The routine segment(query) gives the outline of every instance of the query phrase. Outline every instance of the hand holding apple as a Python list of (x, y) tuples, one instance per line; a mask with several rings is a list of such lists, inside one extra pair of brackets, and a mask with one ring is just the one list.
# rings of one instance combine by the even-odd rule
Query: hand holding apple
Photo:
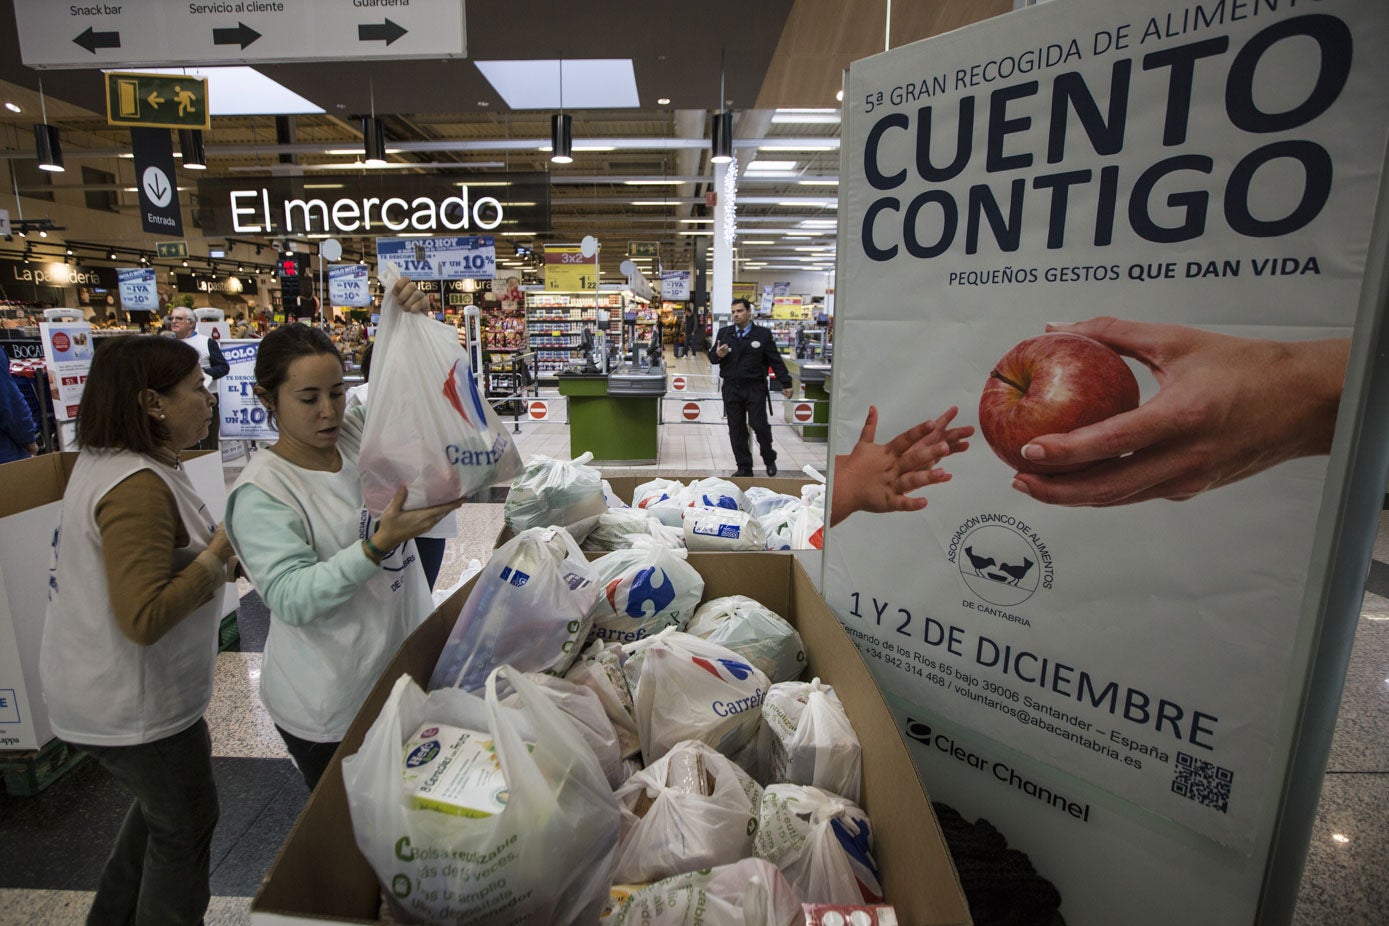
[(1094, 461), (1056, 463), (1038, 462), (1025, 456), (1022, 449), (1034, 439), (1044, 435), (1070, 432), (1138, 407), (1139, 391), (1136, 379), (1122, 357), (1098, 341), (1080, 334), (1048, 333), (1021, 341), (1000, 359), (991, 373), (980, 398), (979, 419), (983, 436), (1000, 459), (1021, 473), (1062, 473), (1080, 470)]
[(1075, 430), (1037, 436), (1025, 445), (1026, 459), (1069, 468), (1064, 475), (1020, 472), (1012, 487), (1046, 503), (1075, 506), (1110, 506), (1156, 499), (1181, 500), (1248, 477), (1290, 459), (1329, 453), (1350, 346), (1349, 338), (1288, 342), (1236, 337), (1185, 326), (1147, 323), (1100, 317), (1072, 325), (1048, 325), (1048, 330), (1084, 335), (1148, 366), (1159, 385), (1158, 393), (1136, 409)]

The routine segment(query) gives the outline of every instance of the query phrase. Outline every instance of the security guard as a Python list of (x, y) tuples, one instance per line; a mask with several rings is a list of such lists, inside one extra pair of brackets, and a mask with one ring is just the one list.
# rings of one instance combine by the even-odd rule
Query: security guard
[(711, 363), (720, 367), (724, 408), (737, 469), (733, 476), (753, 476), (748, 424), (756, 435), (768, 477), (777, 475), (776, 457), (768, 416), (770, 404), (767, 371), (771, 367), (786, 399), (792, 397), (792, 381), (777, 349), (772, 332), (767, 328), (752, 324), (751, 306), (748, 300), (739, 298), (732, 303), (732, 325), (720, 329), (708, 354)]

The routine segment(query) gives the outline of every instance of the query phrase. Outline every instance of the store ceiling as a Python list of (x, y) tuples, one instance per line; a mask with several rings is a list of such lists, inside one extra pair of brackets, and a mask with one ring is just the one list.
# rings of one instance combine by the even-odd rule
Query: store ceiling
[[(601, 0), (563, 5), (544, 0), (470, 0), (466, 5), (468, 59), (275, 64), (256, 68), (325, 110), (324, 114), (289, 116), (287, 129), (272, 116), (215, 117), (206, 138), (209, 177), (249, 178), (274, 174), (338, 178), (355, 155), (325, 152), (361, 150), (361, 116), (372, 111), (384, 118), (391, 162), (421, 166), (390, 171), (447, 172), (462, 182), (501, 172), (549, 172), (550, 226), (499, 239), (498, 259), (510, 258), (515, 247), (599, 237), (605, 279), (615, 279), (630, 241), (659, 242), (665, 267), (688, 267), (703, 237), (684, 233), (711, 226), (687, 220), (709, 215), (703, 201), (714, 171), (709, 161), (709, 114), (723, 105), (735, 110), (735, 136), (742, 176), (739, 186), (740, 259), (767, 262), (768, 269), (812, 263), (818, 252), (794, 250), (833, 242), (835, 186), (800, 182), (838, 178), (838, 122), (788, 123), (773, 115), (776, 108), (833, 108), (845, 65), (882, 49), (886, 0), (707, 0), (697, 4)], [(102, 75), (97, 69), (35, 71), (23, 65), (16, 28), (0, 28), (0, 93), (24, 106), (21, 115), (0, 110), (0, 158), (33, 158), (32, 122), (38, 121), (40, 77), (50, 122), (61, 127), (68, 172), (53, 176), (54, 186), (89, 189), (77, 164), (117, 173), (118, 210), (134, 213), (137, 205), (131, 161), (117, 155), (129, 149), (128, 132), (106, 125)], [(551, 110), (511, 111), (476, 66), (474, 60), (631, 58), (641, 105), (632, 109), (574, 110), (575, 162), (561, 167), (548, 161)], [(1009, 10), (1013, 0), (899, 0), (892, 12), (894, 46)], [(755, 180), (746, 171), (753, 159), (791, 161), (782, 176)], [(198, 172), (182, 171), (185, 222), (191, 217)], [(0, 22), (14, 23), (13, 0), (0, 0)], [(372, 247), (365, 238), (343, 241), (349, 255)], [(153, 250), (153, 239), (101, 243)], [(634, 185), (628, 181), (674, 180), (680, 185)], [(798, 151), (768, 151), (764, 146), (797, 147)], [(200, 232), (186, 229), (196, 251)], [(76, 228), (68, 236), (91, 239)]]

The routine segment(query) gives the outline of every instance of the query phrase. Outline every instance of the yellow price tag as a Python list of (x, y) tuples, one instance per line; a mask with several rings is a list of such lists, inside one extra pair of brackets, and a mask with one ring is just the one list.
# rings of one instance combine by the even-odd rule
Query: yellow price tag
[(590, 257), (584, 257), (578, 245), (562, 245), (545, 247), (545, 289), (552, 291), (580, 291), (596, 289), (598, 272), (597, 255)]

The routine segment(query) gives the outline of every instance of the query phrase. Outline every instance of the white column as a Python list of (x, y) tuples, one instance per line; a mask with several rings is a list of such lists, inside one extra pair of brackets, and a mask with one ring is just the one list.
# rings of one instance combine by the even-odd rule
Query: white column
[(711, 312), (717, 317), (728, 318), (732, 297), (733, 267), (733, 249), (726, 232), (730, 216), (731, 198), (725, 190), (725, 179), (731, 162), (714, 164), (714, 188), (718, 194), (714, 212), (714, 232), (711, 268), (712, 280), (709, 285)]

